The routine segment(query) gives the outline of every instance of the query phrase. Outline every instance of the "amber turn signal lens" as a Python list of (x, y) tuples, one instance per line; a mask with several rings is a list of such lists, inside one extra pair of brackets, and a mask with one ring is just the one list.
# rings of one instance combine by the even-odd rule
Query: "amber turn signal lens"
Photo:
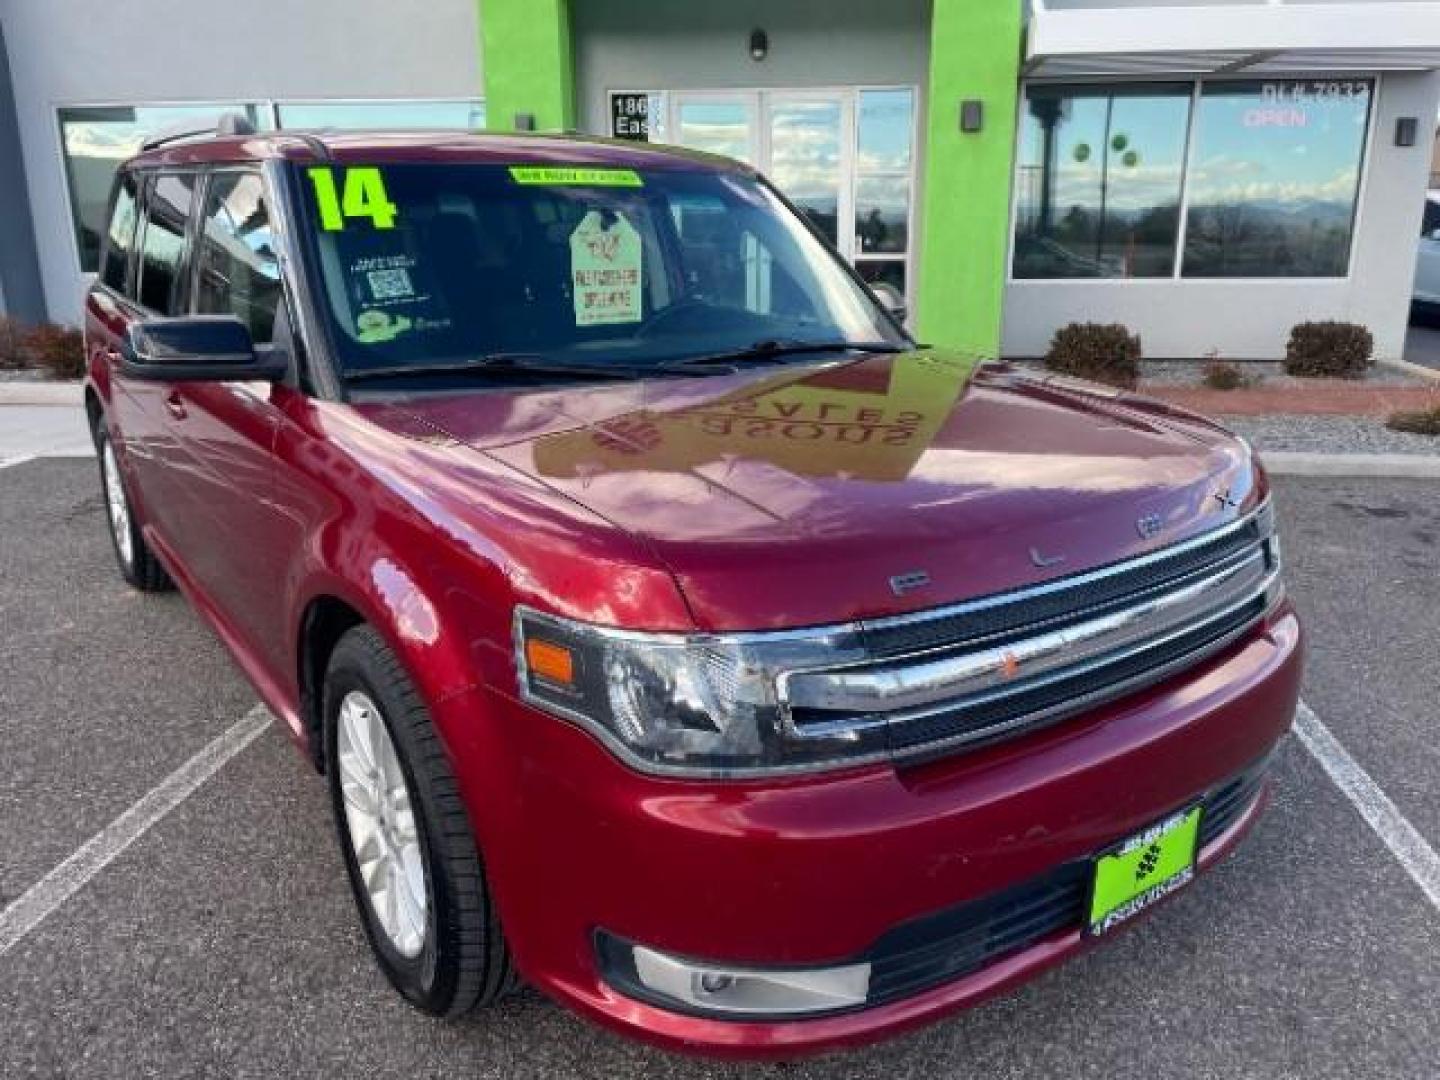
[(570, 649), (548, 642), (536, 639), (530, 639), (525, 642), (525, 655), (527, 664), (531, 674), (552, 683), (568, 686), (574, 685), (574, 656)]

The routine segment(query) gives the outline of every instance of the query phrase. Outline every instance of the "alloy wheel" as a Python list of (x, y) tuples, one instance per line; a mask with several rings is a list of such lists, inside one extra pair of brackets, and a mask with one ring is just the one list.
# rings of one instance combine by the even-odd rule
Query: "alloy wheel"
[(428, 908), (426, 870), (411, 796), (400, 761), (379, 708), (367, 693), (355, 689), (346, 694), (340, 705), (336, 735), (341, 791), (350, 843), (375, 919), (397, 953), (410, 960), (419, 955), (425, 943)]
[(123, 563), (128, 567), (132, 565), (134, 557), (130, 513), (113, 448), (109, 440), (105, 440), (102, 455), (102, 468), (107, 514), (117, 550)]

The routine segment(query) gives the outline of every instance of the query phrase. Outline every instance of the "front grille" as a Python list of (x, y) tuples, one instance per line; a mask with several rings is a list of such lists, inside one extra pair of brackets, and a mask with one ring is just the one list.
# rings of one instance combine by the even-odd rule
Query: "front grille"
[(1043, 722), (1056, 722), (1160, 677), (1178, 664), (1188, 664), (1235, 638), (1263, 615), (1267, 601), (1259, 596), (1228, 615), (1151, 648), (1125, 653), (1111, 660), (1021, 692), (997, 696), (992, 700), (933, 714), (891, 727), (889, 734), (891, 747), (897, 751), (964, 738), (973, 744), (991, 731), (997, 736), (1010, 732), (1004, 725), (1013, 718), (1023, 718), (1025, 730), (1033, 730)]
[[(1093, 863), (1085, 859), (1068, 863), (1011, 888), (896, 927), (888, 932), (860, 959), (871, 961), (872, 973), (867, 1007), (905, 997), (970, 973), (1030, 947), (1055, 934), (1083, 927)], [(1199, 837), (1202, 850), (1234, 825), (1260, 794), (1268, 769), (1268, 758), (1209, 792), (1204, 798)]]
[(860, 624), (869, 660), (845, 667), (784, 673), (779, 683), (783, 720), (795, 738), (844, 738), (865, 730), (894, 757), (925, 755), (1014, 736), (1139, 691), (1200, 662), (1251, 631), (1280, 595), (1269, 504), (1254, 514), (1206, 536), (1129, 561), (1044, 585), (914, 616)]
[(867, 623), (864, 629), (867, 648), (875, 656), (895, 656), (1004, 636), (1080, 615), (1091, 616), (1134, 601), (1133, 597), (1161, 589), (1198, 572), (1209, 571), (1254, 548), (1261, 541), (1262, 516), (1256, 515), (1234, 530), (1175, 553), (1106, 568), (1014, 596), (965, 604), (948, 611)]

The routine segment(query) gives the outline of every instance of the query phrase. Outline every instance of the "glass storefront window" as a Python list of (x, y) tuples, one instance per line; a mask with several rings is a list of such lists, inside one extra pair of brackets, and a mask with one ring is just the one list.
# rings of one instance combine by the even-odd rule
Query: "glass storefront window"
[(782, 100), (774, 104), (770, 110), (771, 163), (769, 177), (806, 215), (820, 232), (833, 244), (838, 243), (841, 166), (842, 109), (838, 101)]
[(1184, 155), (1192, 90), (1189, 84), (1100, 87), (1030, 86), (1020, 136), (1013, 274), (1016, 278), (1107, 278), (1168, 277), (1174, 273)]
[(858, 94), (854, 202), (855, 257), (857, 269), (868, 282), (889, 282), (904, 295), (906, 291), (907, 263), (910, 246), (910, 215), (915, 97), (911, 89), (900, 88), (863, 90)]
[(1342, 79), (1227, 82), (1204, 84), (1199, 101), (1189, 179), (1188, 216), (1183, 272), (1185, 277), (1343, 277), (1347, 272), (1372, 86), (1368, 81)]
[(372, 128), (387, 128), (480, 130), (485, 127), (486, 115), (484, 102), (472, 100), (448, 101), (347, 101), (284, 103), (278, 105), (278, 121), (281, 128), (350, 130)]
[(854, 265), (863, 280), (872, 285), (882, 283), (887, 283), (894, 287), (902, 296), (907, 294), (907, 283), (906, 264), (904, 260), (886, 259), (888, 260), (861, 260)]
[(914, 123), (914, 93), (908, 89), (862, 90), (859, 96), (858, 123), (858, 171), (870, 173), (882, 171), (907, 172), (910, 167), (912, 138)]
[(705, 101), (691, 100), (678, 104), (675, 140), (677, 144), (702, 151), (723, 155), (753, 164), (752, 137), (754, 123), (751, 110), (744, 101)]
[(856, 224), (857, 250), (859, 254), (884, 253), (904, 254), (908, 250), (909, 190), (909, 175), (864, 176), (857, 177), (856, 192)]
[(269, 109), (255, 104), (211, 104), (207, 105), (70, 107), (60, 109), (58, 114), (64, 158), (81, 268), (85, 273), (97, 270), (101, 234), (114, 175), (120, 163), (140, 150), (143, 140), (172, 129), (203, 128), (214, 125), (222, 114), (240, 112), (258, 128), (269, 127)]

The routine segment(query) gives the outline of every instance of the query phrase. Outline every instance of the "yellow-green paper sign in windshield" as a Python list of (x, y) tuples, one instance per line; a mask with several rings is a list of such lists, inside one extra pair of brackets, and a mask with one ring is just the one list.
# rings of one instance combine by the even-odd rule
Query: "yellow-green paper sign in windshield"
[(521, 184), (605, 186), (635, 188), (642, 187), (643, 183), (638, 173), (630, 169), (536, 166), (510, 166), (509, 171), (513, 181)]

